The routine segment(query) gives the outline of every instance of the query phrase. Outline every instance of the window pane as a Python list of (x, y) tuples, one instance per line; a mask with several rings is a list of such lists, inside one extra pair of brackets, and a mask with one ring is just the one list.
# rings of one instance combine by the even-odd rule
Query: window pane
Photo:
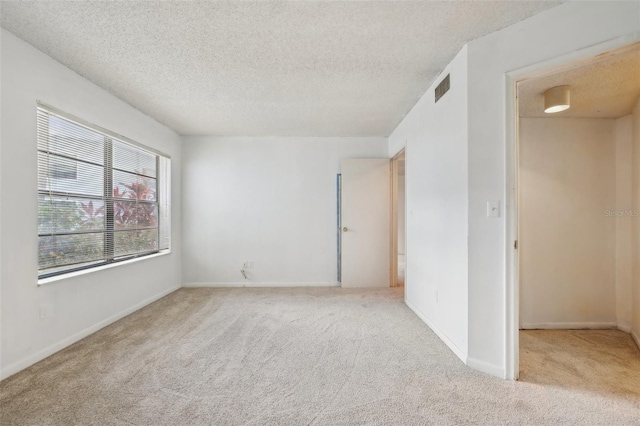
[(39, 110), (38, 113), (38, 149), (41, 150), (64, 155), (99, 164), (103, 164), (104, 154), (104, 135), (86, 128), (77, 124)]
[(140, 176), (134, 174), (113, 170), (113, 185), (114, 197), (119, 198), (143, 200), (152, 201), (156, 201), (156, 179)]
[(157, 176), (156, 171), (156, 155), (133, 146), (116, 140), (113, 140), (113, 166), (114, 168), (143, 175), (154, 178)]
[(119, 257), (141, 253), (149, 252), (158, 250), (158, 246), (157, 229), (149, 229), (147, 230), (138, 230), (116, 231), (114, 241), (115, 257)]
[(48, 157), (49, 159), (49, 178), (58, 179), (77, 179), (77, 162), (67, 158), (54, 156), (52, 155)]
[(52, 197), (48, 195), (40, 194), (38, 198), (38, 230), (39, 234), (97, 231), (104, 230), (104, 218), (105, 212), (104, 201), (70, 197)]
[(91, 234), (59, 235), (39, 237), (39, 268), (41, 272), (46, 269), (53, 267), (67, 265), (74, 265), (98, 260), (104, 258), (103, 248), (104, 240), (104, 233), (93, 233)]
[(50, 191), (83, 195), (102, 196), (104, 189), (104, 167), (39, 152), (38, 155), (38, 189), (41, 191)]
[(140, 203), (133, 201), (114, 201), (114, 223), (115, 229), (129, 229), (151, 227), (157, 227), (158, 223), (158, 208), (157, 204), (151, 203)]

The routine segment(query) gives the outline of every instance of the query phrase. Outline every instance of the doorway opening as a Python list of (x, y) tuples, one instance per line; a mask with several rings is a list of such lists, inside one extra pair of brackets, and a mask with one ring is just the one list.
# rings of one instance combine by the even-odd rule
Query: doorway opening
[(391, 159), (391, 206), (392, 210), (391, 215), (392, 220), (391, 227), (391, 271), (390, 282), (391, 287), (399, 287), (404, 286), (406, 273), (406, 183), (405, 150), (403, 150)]
[(640, 44), (636, 43), (593, 55), (558, 67), (515, 79), (515, 152), (513, 229), (515, 233), (513, 311), (514, 335), (514, 378), (530, 382), (582, 388), (596, 392), (622, 391), (640, 396), (640, 214), (640, 52)]

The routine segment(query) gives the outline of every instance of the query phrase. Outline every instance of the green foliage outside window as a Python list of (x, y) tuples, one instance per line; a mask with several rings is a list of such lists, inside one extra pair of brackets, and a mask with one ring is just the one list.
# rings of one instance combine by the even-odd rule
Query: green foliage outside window
[[(70, 264), (88, 264), (104, 259), (106, 222), (105, 218), (106, 210), (103, 200), (82, 200), (71, 197), (64, 198), (51, 196), (40, 195), (39, 210), (39, 234), (57, 233), (65, 235), (41, 236), (39, 240), (39, 267), (53, 268)], [(157, 227), (158, 223), (157, 204), (143, 201), (155, 200), (155, 191), (151, 186), (148, 178), (138, 176), (132, 184), (121, 183), (114, 188), (113, 216), (114, 230), (114, 256), (154, 251), (158, 249), (158, 236)]]

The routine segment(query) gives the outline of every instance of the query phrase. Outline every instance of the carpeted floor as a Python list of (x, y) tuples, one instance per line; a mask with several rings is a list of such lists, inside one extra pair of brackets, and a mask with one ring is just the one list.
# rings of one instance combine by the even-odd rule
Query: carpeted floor
[[(521, 330), (520, 335), (520, 381), (602, 394), (610, 394), (640, 398), (640, 352), (629, 334), (616, 330)], [(638, 423), (640, 426), (640, 412), (638, 412)]]
[[(630, 353), (625, 379), (634, 390), (610, 380), (601, 386), (575, 384), (590, 379), (588, 366), (601, 371), (597, 359), (573, 362), (524, 349), (523, 377), (531, 382), (508, 382), (474, 371), (463, 365), (446, 347), (402, 302), (403, 289), (357, 290), (334, 288), (298, 288), (294, 289), (182, 289), (0, 383), (0, 424), (5, 425), (114, 425), (287, 424), (360, 425), (533, 424), (638, 425), (640, 420), (640, 391), (637, 385), (640, 351)], [(526, 365), (535, 363), (550, 368), (557, 382), (546, 381)], [(524, 333), (523, 345), (537, 338), (536, 347), (552, 353), (554, 342)], [(581, 379), (565, 379), (573, 374), (580, 375)]]

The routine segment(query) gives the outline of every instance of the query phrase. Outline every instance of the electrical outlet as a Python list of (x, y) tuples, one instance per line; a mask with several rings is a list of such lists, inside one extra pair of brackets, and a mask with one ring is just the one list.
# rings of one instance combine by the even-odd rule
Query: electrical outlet
[(248, 260), (243, 263), (243, 268), (246, 269), (250, 269), (254, 268), (254, 261), (250, 260)]
[(45, 320), (51, 318), (53, 314), (53, 306), (50, 304), (41, 304), (39, 307), (39, 316), (40, 320)]

